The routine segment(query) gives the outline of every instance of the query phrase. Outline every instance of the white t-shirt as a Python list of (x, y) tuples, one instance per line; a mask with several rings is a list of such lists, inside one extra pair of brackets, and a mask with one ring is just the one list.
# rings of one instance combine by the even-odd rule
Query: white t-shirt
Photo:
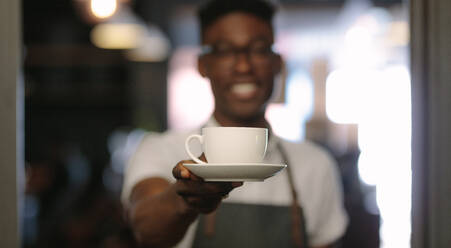
[[(280, 142), (287, 155), (294, 178), (294, 182), (298, 195), (299, 202), (303, 209), (306, 222), (310, 246), (317, 246), (327, 244), (336, 240), (344, 234), (348, 220), (343, 206), (341, 185), (334, 160), (320, 147), (310, 142), (294, 143), (284, 141), (273, 135), (269, 139), (268, 147), (264, 162), (275, 164), (284, 162), (276, 143)], [(189, 159), (183, 147), (185, 140), (190, 134), (200, 133), (201, 127), (199, 129), (186, 132), (167, 131), (161, 134), (157, 133), (150, 133), (143, 139), (136, 152), (132, 157), (126, 169), (122, 194), (122, 202), (126, 208), (129, 203), (129, 198), (132, 188), (141, 180), (151, 177), (161, 177), (175, 183), (172, 173), (172, 169), (179, 161)], [(225, 202), (260, 204), (282, 206), (289, 206), (292, 200), (286, 169), (262, 182), (245, 182), (243, 186), (233, 190)], [(193, 240), (197, 222), (193, 222), (183, 240), (176, 247), (190, 247)], [(192, 152), (201, 155), (200, 145), (196, 147), (192, 141)], [(206, 126), (217, 126), (214, 120), (210, 120)]]

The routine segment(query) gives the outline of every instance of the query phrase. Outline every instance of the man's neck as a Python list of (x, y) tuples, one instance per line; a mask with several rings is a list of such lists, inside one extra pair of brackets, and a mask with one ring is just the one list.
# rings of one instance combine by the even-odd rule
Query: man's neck
[(264, 117), (264, 114), (259, 115), (253, 118), (247, 119), (239, 119), (227, 118), (227, 117), (216, 112), (213, 113), (215, 119), (221, 126), (228, 127), (257, 127), (268, 128), (269, 124)]

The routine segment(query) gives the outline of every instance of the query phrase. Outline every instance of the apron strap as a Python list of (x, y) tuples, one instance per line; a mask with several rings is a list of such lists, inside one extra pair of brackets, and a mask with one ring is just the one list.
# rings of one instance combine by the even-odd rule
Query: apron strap
[(298, 200), (298, 193), (296, 189), (295, 184), (288, 157), (285, 150), (280, 142), (277, 142), (277, 146), (281, 154), (282, 158), (287, 165), (286, 170), (292, 198), (291, 210), (292, 212), (292, 237), (296, 247), (303, 248), (305, 243), (307, 245), (306, 234), (306, 230), (304, 230), (305, 218), (304, 220), (303, 212)]

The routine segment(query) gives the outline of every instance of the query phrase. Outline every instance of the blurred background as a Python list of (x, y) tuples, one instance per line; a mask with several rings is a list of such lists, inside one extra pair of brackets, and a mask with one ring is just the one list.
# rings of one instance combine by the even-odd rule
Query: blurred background
[[(196, 72), (196, 57), (199, 51), (199, 40), (195, 9), (203, 0), (167, 1), (145, 0), (54, 0), (40, 1), (22, 0), (25, 114), (26, 192), (22, 228), (22, 247), (133, 247), (133, 241), (125, 222), (119, 199), (124, 168), (129, 157), (143, 136), (150, 131), (160, 132), (169, 128), (186, 129), (202, 124), (209, 116), (213, 108), (213, 100), (208, 83)], [(344, 188), (345, 204), (350, 217), (350, 224), (343, 241), (343, 247), (410, 247), (411, 165), (411, 123), (410, 74), (408, 70), (409, 32), (407, 1), (401, 0), (280, 0), (272, 1), (280, 6), (275, 20), (276, 38), (275, 48), (285, 59), (287, 72), (278, 79), (276, 93), (266, 115), (278, 135), (293, 141), (311, 139), (328, 149), (337, 160)]]

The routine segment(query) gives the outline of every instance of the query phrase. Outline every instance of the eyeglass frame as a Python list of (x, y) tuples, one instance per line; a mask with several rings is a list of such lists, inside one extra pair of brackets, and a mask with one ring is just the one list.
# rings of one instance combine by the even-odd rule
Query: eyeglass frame
[[(269, 62), (272, 57), (277, 54), (274, 48), (274, 44), (267, 46), (264, 51), (252, 51), (252, 44), (242, 47), (236, 47), (232, 46), (225, 53), (227, 54), (222, 54), (223, 57), (221, 59), (221, 52), (216, 49), (217, 44), (213, 45), (214, 44), (202, 44), (201, 49), (200, 56), (206, 56), (211, 55), (215, 58), (218, 63), (223, 63), (228, 65), (232, 65), (236, 64), (237, 60), (239, 54), (244, 54), (251, 64), (256, 65), (262, 65)], [(231, 56), (231, 61), (225, 61), (224, 56)], [(256, 59), (255, 55), (256, 56), (263, 56), (261, 57)], [(222, 59), (224, 61), (219, 61)]]

